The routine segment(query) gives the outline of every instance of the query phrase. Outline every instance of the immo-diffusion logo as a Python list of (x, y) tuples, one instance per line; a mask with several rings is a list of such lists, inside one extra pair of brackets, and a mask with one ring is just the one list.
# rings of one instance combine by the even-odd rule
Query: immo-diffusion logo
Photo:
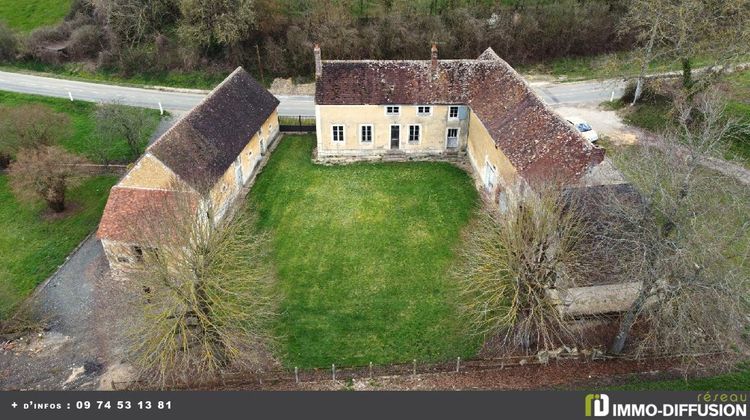
[(593, 416), (600, 417), (607, 416), (609, 413), (609, 397), (605, 394), (588, 394), (585, 398), (585, 416), (589, 417)]
[(707, 417), (711, 418), (720, 417), (747, 417), (747, 393), (707, 393), (698, 395), (698, 403), (671, 403), (667, 402), (647, 403), (619, 403), (611, 402), (608, 394), (588, 394), (585, 398), (585, 417), (592, 417)]

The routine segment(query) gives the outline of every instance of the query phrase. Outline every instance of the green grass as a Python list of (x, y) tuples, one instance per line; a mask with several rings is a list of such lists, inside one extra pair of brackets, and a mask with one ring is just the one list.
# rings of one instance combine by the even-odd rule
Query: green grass
[[(565, 57), (538, 64), (517, 67), (520, 73), (532, 75), (544, 75), (557, 77), (569, 81), (578, 81), (594, 79), (607, 79), (638, 76), (640, 70), (640, 66), (635, 59), (636, 53), (632, 51), (619, 52), (594, 56), (574, 57)], [(676, 71), (681, 71), (681, 63), (676, 60), (657, 60), (650, 64), (647, 71), (648, 74)], [(693, 60), (693, 69), (711, 65), (715, 62), (709, 57), (698, 57)], [(737, 62), (744, 62), (750, 60), (749, 56), (738, 58)]]
[(669, 113), (672, 108), (671, 103), (664, 101), (649, 103), (641, 103), (625, 115), (623, 119), (628, 124), (647, 129), (654, 132), (658, 132), (667, 127), (670, 123)]
[[(211, 90), (228, 76), (231, 71), (218, 72), (192, 71), (171, 71), (142, 73), (125, 76), (115, 71), (99, 70), (93, 72), (85, 69), (83, 65), (76, 63), (70, 63), (59, 65), (53, 65), (30, 61), (20, 61), (0, 66), (0, 70), (15, 72), (21, 72), (53, 77), (57, 77), (74, 80), (88, 81), (119, 85), (140, 87), (147, 86), (158, 86), (179, 88)], [(268, 88), (272, 80), (267, 76), (263, 84)], [(252, 74), (260, 82), (260, 75)], [(252, 72), (252, 69), (246, 69)]]
[(310, 161), (315, 136), (288, 136), (280, 144), (252, 190), (248, 200), (259, 210), (261, 227), (274, 231), (273, 254), (278, 273), (282, 304), (278, 332), (281, 337), (283, 362), (286, 366), (313, 367), (347, 366), (398, 362), (450, 360), (475, 355), (479, 342), (465, 331), (457, 317), (457, 290), (447, 271), (455, 256), (461, 229), (468, 221), (478, 197), (467, 173), (447, 163), (428, 162), (395, 164), (367, 163), (338, 166), (315, 165)]
[[(9, 106), (17, 106), (29, 104), (39, 104), (47, 106), (57, 112), (65, 113), (69, 116), (72, 127), (72, 133), (69, 137), (60, 139), (60, 144), (69, 151), (95, 160), (94, 146), (87, 140), (94, 134), (95, 123), (94, 115), (96, 104), (80, 101), (71, 101), (64, 99), (22, 94), (0, 91), (0, 105)], [(110, 157), (113, 162), (127, 163), (131, 159), (129, 150), (124, 140), (113, 147)], [(151, 134), (157, 126), (160, 118), (158, 111), (149, 110), (150, 124), (146, 132)]]
[[(672, 105), (668, 97), (657, 95), (651, 99), (643, 98), (634, 108), (627, 108), (621, 99), (612, 103), (606, 102), (602, 104), (605, 108), (615, 110), (626, 108), (623, 113), (623, 118), (626, 123), (656, 132), (660, 131), (674, 123), (669, 114), (672, 110)], [(726, 117), (745, 123), (750, 125), (750, 71), (743, 71), (728, 76), (716, 86), (721, 90), (726, 101)], [(724, 158), (739, 161), (750, 167), (750, 137), (746, 134), (741, 137), (734, 137), (729, 140), (728, 149)]]
[(619, 386), (612, 388), (615, 390), (626, 390), (633, 391), (656, 390), (683, 391), (695, 391), (718, 390), (729, 391), (733, 390), (744, 391), (750, 389), (750, 364), (744, 363), (738, 367), (735, 371), (717, 376), (702, 378), (668, 380), (656, 381), (648, 381), (640, 379), (636, 379), (624, 385)]
[[(70, 191), (67, 200), (74, 211), (62, 219), (50, 220), (44, 218), (45, 208), (43, 204), (31, 205), (18, 203), (8, 184), (7, 175), (0, 175), (0, 284), (0, 318), (6, 316), (13, 306), (26, 296), (58, 267), (81, 240), (97, 226), (111, 186), (116, 183), (118, 177), (102, 176), (89, 178), (83, 185)], [(93, 155), (92, 146), (85, 140), (93, 134), (94, 126), (93, 113), (96, 107), (92, 103), (4, 92), (0, 92), (0, 105), (13, 107), (28, 104), (41, 104), (68, 115), (71, 121), (72, 131), (70, 136), (59, 140), (61, 145), (69, 151), (89, 157)], [(113, 157), (124, 162), (129, 160), (125, 142), (116, 146)], [(159, 121), (158, 111), (151, 111), (153, 129)]]
[(21, 31), (27, 32), (41, 26), (47, 26), (52, 25), (62, 20), (68, 12), (71, 4), (71, 0), (0, 0), (0, 20), (4, 21), (12, 28)]
[(75, 210), (72, 214), (62, 219), (50, 220), (44, 218), (45, 208), (43, 204), (32, 206), (18, 203), (9, 187), (6, 175), (0, 175), (0, 224), (2, 231), (0, 238), (0, 318), (6, 316), (15, 303), (27, 295), (65, 261), (66, 256), (97, 226), (107, 199), (110, 187), (116, 183), (118, 177), (102, 176), (90, 178), (81, 186), (70, 191), (67, 200), (69, 206)]

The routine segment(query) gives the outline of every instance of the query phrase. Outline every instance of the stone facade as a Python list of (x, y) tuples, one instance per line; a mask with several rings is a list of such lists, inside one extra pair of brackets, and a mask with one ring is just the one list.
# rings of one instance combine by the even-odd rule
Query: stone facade
[(97, 234), (101, 240), (111, 268), (116, 272), (127, 271), (138, 267), (144, 249), (154, 245), (146, 243), (150, 224), (158, 225), (160, 220), (167, 220), (171, 214), (161, 214), (170, 211), (177, 212), (178, 203), (190, 203), (190, 210), (198, 218), (211, 215), (210, 223), (220, 223), (230, 214), (234, 205), (243, 198), (258, 171), (268, 159), (269, 151), (279, 139), (278, 100), (240, 68), (209, 94), (205, 100), (182, 118), (151, 146), (111, 191)]

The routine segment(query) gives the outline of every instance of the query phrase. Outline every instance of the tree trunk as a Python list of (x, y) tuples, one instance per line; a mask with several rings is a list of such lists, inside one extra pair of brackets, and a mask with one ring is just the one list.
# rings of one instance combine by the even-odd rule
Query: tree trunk
[(57, 213), (64, 211), (65, 207), (65, 186), (63, 181), (57, 181), (50, 189), (47, 194), (46, 201), (50, 209)]
[(63, 212), (65, 209), (64, 198), (62, 199), (51, 199), (47, 201), (47, 203), (50, 209), (57, 213)]
[(638, 100), (639, 100), (642, 93), (643, 81), (643, 71), (641, 75), (637, 80), (636, 87), (634, 94), (633, 99), (630, 105), (630, 106), (634, 106)]
[(683, 87), (687, 89), (691, 88), (693, 84), (692, 73), (692, 64), (690, 58), (684, 58), (681, 60), (682, 64), (682, 79)]
[(643, 83), (645, 75), (652, 57), (653, 46), (655, 41), (656, 36), (659, 22), (657, 20), (652, 28), (651, 35), (647, 44), (644, 58), (637, 81), (636, 88), (631, 105), (634, 106), (639, 99), (642, 93)]
[(623, 317), (620, 322), (617, 335), (615, 337), (609, 349), (610, 353), (617, 355), (622, 353), (629, 336), (630, 331), (636, 320), (637, 315), (640, 313), (647, 299), (651, 296), (649, 291), (652, 287), (643, 285), (641, 290), (638, 296), (628, 311)]

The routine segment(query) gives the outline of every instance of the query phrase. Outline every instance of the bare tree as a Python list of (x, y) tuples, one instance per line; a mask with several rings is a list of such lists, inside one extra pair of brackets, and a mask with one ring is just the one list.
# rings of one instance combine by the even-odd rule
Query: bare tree
[(18, 106), (0, 106), (0, 156), (4, 156), (7, 161), (21, 148), (33, 148), (44, 145), (52, 145), (69, 136), (71, 132), (70, 118), (65, 114), (57, 112), (43, 105), (31, 104)]
[(269, 235), (256, 229), (253, 211), (244, 210), (232, 221), (219, 225), (212, 223), (213, 213), (196, 194), (179, 190), (171, 192), (168, 198), (152, 205), (133, 226), (133, 236), (141, 239), (141, 266), (132, 272), (128, 279), (143, 287), (145, 299), (137, 304), (143, 309), (143, 319), (132, 338), (133, 359), (143, 378), (164, 387), (173, 382), (205, 379), (229, 369), (260, 370), (272, 363), (270, 348), (275, 343), (270, 328), (275, 315), (274, 271), (269, 258)]
[(652, 147), (640, 147), (615, 156), (616, 162), (625, 175), (639, 190), (646, 210), (638, 211), (610, 196), (610, 211), (630, 221), (629, 228), (608, 232), (602, 243), (625, 243), (631, 251), (623, 276), (641, 282), (640, 292), (629, 310), (622, 316), (618, 333), (609, 350), (616, 354), (623, 352), (635, 323), (642, 323), (644, 331), (633, 344), (639, 354), (657, 351), (665, 351), (688, 356), (703, 351), (727, 351), (742, 344), (741, 335), (747, 324), (748, 309), (746, 295), (750, 273), (750, 219), (748, 213), (750, 198), (746, 190), (702, 166), (704, 159), (719, 153), (726, 143), (722, 140), (735, 124), (723, 116), (722, 107), (711, 93), (704, 93), (687, 100), (677, 102), (678, 126), (666, 133), (660, 143)]
[(180, 10), (182, 14), (178, 30), (181, 37), (191, 44), (205, 49), (215, 46), (223, 46), (232, 48), (248, 35), (255, 24), (255, 10), (252, 0), (180, 0)]
[(22, 149), (17, 153), (16, 160), (9, 166), (9, 174), (10, 184), (17, 197), (21, 200), (31, 202), (43, 199), (54, 212), (62, 212), (65, 208), (65, 200), (68, 189), (78, 185), (85, 177), (78, 165), (86, 163), (85, 159), (70, 153), (57, 146), (43, 146), (33, 149)]
[(750, 8), (744, 0), (718, 0), (714, 1), (692, 0), (675, 1), (667, 0), (635, 0), (630, 3), (628, 14), (620, 22), (621, 33), (634, 33), (641, 46), (639, 59), (641, 63), (633, 104), (637, 102), (640, 97), (644, 77), (649, 65), (655, 60), (661, 58), (671, 58), (679, 61), (682, 65), (683, 77), (683, 86), (688, 89), (693, 88), (692, 61), (697, 55), (707, 55), (713, 58), (718, 65), (727, 65), (733, 60), (750, 52), (750, 33), (746, 28), (746, 24), (750, 19)]
[(563, 345), (581, 345), (583, 338), (564, 315), (553, 291), (559, 292), (579, 282), (583, 267), (589, 260), (585, 247), (580, 246), (588, 228), (575, 201), (565, 197), (558, 188), (538, 188), (538, 192), (515, 204), (503, 215), (495, 209), (483, 209), (466, 230), (455, 274), (461, 285), (465, 312), (474, 331), (489, 337), (503, 336), (503, 344), (510, 352), (520, 347), (528, 351), (550, 349)]
[(98, 146), (93, 149), (98, 152), (100, 159), (106, 163), (109, 159), (109, 154), (118, 142), (126, 142), (131, 160), (135, 159), (142, 153), (146, 143), (146, 137), (149, 126), (149, 118), (146, 109), (130, 107), (115, 103), (101, 104), (97, 109), (95, 115), (95, 137), (90, 140), (96, 142)]

